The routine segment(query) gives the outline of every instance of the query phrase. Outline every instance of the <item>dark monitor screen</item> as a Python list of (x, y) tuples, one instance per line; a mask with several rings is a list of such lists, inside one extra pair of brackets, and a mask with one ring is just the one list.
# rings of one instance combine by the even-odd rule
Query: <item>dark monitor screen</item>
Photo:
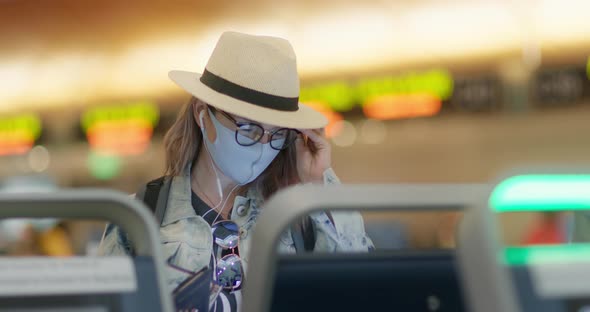
[(548, 312), (590, 312), (590, 298), (555, 298), (551, 299), (542, 297), (536, 292), (533, 282), (532, 273), (526, 266), (520, 265), (518, 266), (510, 266), (511, 277), (515, 286), (516, 297), (523, 311)]
[(271, 311), (423, 311), (456, 312), (465, 311), (455, 264), (454, 252), (450, 250), (437, 250), (433, 251), (378, 251), (370, 253), (354, 254), (313, 254), (281, 256), (277, 267)]
[(157, 286), (153, 260), (147, 257), (135, 257), (133, 263), (135, 268), (137, 281), (137, 291), (128, 293), (106, 293), (102, 294), (62, 295), (19, 297), (6, 297), (0, 298), (0, 312), (55, 312), (59, 311), (72, 312), (130, 312), (134, 311), (151, 312), (157, 312), (161, 311), (162, 307), (160, 300), (160, 293)]

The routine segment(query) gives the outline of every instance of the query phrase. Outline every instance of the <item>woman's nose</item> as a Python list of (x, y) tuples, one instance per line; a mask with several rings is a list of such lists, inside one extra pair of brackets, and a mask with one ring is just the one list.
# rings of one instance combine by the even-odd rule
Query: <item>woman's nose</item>
[(260, 140), (261, 143), (265, 144), (271, 141), (271, 137), (273, 133), (272, 131), (268, 130), (265, 129), (263, 134)]

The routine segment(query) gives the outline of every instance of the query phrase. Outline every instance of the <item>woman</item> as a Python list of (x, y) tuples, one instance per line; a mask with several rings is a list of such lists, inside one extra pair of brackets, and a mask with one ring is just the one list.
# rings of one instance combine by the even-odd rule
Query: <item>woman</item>
[[(185, 270), (196, 271), (211, 264), (231, 267), (240, 261), (239, 277), (217, 275), (218, 280), (228, 282), (226, 296), (222, 296), (223, 310), (235, 310), (241, 299), (238, 290), (243, 274), (247, 280), (246, 267), (251, 233), (264, 200), (282, 188), (297, 183), (339, 183), (331, 168), (331, 149), (322, 132), (327, 122), (323, 115), (298, 102), (299, 83), (294, 52), (288, 41), (279, 38), (227, 32), (222, 34), (202, 74), (180, 71), (171, 71), (168, 77), (193, 96), (165, 137), (166, 159), (166, 175), (172, 177), (169, 195), (160, 230), (164, 253), (172, 266)], [(314, 213), (310, 218), (315, 234), (314, 251), (366, 251), (373, 247), (365, 232), (361, 215), (356, 213), (328, 213)], [(118, 254), (128, 252), (121, 233), (115, 226), (109, 226), (100, 248), (107, 254)], [(287, 230), (280, 240), (279, 251), (296, 252), (293, 233)], [(170, 286), (175, 286), (186, 277), (180, 270), (170, 270), (168, 277)], [(228, 247), (216, 233), (236, 231), (235, 245), (227, 241)], [(219, 220), (230, 220), (236, 223), (224, 223)]]

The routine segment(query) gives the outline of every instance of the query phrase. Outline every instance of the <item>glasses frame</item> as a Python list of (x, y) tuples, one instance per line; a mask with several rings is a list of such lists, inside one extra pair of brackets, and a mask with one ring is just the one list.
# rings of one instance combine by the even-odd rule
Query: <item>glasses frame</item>
[[(276, 150), (283, 150), (287, 148), (296, 140), (297, 136), (302, 133), (299, 130), (291, 128), (285, 128), (285, 127), (272, 130), (267, 130), (261, 125), (257, 123), (251, 122), (240, 122), (226, 112), (222, 110), (217, 109), (209, 105), (209, 107), (214, 115), (216, 111), (218, 112), (232, 122), (233, 122), (236, 128), (235, 131), (235, 139), (236, 143), (242, 146), (251, 146), (259, 142), (266, 136), (267, 134), (269, 138), (268, 142), (270, 145), (270, 147)], [(260, 128), (261, 129), (262, 135), (257, 139), (252, 139), (253, 142), (248, 144), (242, 143), (238, 140), (238, 138), (240, 127), (244, 126), (247, 125)], [(281, 130), (289, 130), (288, 135), (283, 144), (282, 148), (277, 148), (272, 144), (273, 140), (273, 136)], [(289, 136), (293, 132), (295, 132), (294, 138), (290, 139)]]

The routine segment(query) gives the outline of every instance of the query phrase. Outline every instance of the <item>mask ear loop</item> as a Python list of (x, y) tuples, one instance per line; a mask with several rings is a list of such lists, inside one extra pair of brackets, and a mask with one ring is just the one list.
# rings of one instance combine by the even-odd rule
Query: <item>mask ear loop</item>
[[(215, 166), (211, 158), (212, 157), (209, 157), (210, 163), (214, 171), (216, 178), (216, 183), (218, 192), (220, 199), (223, 197), (223, 191), (221, 185), (220, 179)], [(199, 115), (200, 126), (204, 141), (206, 139), (208, 139), (205, 137), (206, 131), (205, 133), (204, 121), (203, 117), (205, 112), (205, 110), (202, 110)], [(208, 150), (207, 145), (208, 144), (203, 144), (209, 155), (211, 155)], [(208, 112), (208, 108), (206, 109)]]

